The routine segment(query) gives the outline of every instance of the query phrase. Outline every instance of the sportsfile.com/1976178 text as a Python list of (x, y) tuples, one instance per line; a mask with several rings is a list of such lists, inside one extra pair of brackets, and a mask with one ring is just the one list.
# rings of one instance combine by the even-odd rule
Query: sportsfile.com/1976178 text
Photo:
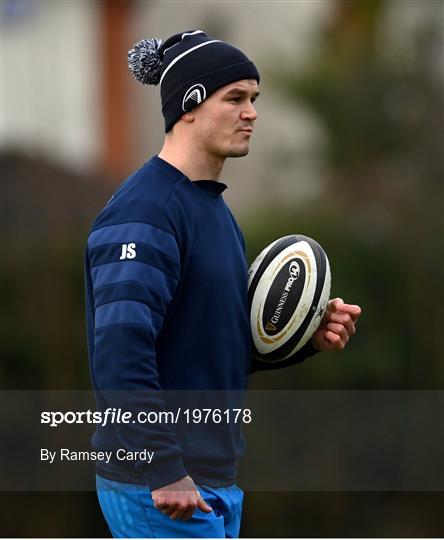
[(131, 423), (150, 424), (176, 424), (183, 422), (188, 424), (209, 423), (219, 424), (224, 423), (242, 423), (249, 424), (252, 420), (252, 413), (251, 409), (235, 408), (228, 409), (208, 408), (179, 408), (175, 411), (139, 411), (135, 413), (117, 408), (109, 408), (102, 411), (93, 411), (89, 409), (85, 411), (41, 411), (41, 424), (47, 424), (51, 427), (57, 427), (62, 424), (95, 424), (103, 427), (109, 424), (127, 424)]

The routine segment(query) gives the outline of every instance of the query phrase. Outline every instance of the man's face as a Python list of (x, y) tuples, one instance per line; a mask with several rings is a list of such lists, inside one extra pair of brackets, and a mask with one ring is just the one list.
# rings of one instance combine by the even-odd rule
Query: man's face
[(257, 81), (253, 79), (244, 79), (225, 86), (215, 92), (206, 100), (193, 110), (195, 117), (193, 128), (193, 134), (196, 138), (196, 142), (212, 156), (224, 158), (246, 156), (249, 151), (249, 143), (253, 128), (253, 124), (257, 117), (256, 111), (253, 104), (259, 94)]

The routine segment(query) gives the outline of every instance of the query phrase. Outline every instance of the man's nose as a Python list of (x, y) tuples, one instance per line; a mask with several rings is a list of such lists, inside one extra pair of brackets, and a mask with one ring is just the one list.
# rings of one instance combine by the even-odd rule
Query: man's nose
[(245, 120), (249, 119), (251, 121), (257, 120), (256, 119), (258, 115), (253, 103), (250, 102), (246, 107), (241, 113), (241, 120)]

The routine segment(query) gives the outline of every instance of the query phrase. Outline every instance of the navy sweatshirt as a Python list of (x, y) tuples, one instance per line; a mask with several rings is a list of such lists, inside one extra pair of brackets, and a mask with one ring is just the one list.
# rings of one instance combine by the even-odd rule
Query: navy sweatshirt
[[(177, 410), (179, 406), (218, 408), (222, 410), (242, 407), (242, 399), (251, 365), (251, 342), (247, 298), (247, 268), (243, 238), (240, 229), (221, 195), (226, 186), (220, 182), (204, 180), (192, 182), (180, 171), (156, 155), (124, 182), (95, 220), (88, 239), (85, 262), (87, 328), (91, 378), (99, 411), (114, 407), (133, 412)], [(92, 442), (94, 449), (112, 451), (121, 448), (135, 451), (145, 449), (155, 452), (150, 464), (143, 458), (129, 462), (117, 460), (114, 455), (110, 463), (97, 462), (97, 474), (119, 481), (148, 484), (153, 490), (190, 474), (197, 483), (213, 486), (229, 485), (235, 481), (238, 457), (245, 451), (240, 422), (184, 422), (180, 423), (148, 423), (110, 424), (96, 429)], [(311, 353), (306, 351), (296, 361)]]

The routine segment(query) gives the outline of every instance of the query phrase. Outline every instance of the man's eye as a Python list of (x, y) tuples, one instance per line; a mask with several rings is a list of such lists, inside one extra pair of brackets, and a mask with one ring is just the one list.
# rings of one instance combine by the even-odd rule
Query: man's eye
[(236, 102), (240, 102), (240, 98), (238, 97), (232, 97), (234, 98), (230, 98), (229, 101), (232, 101), (238, 103)]

